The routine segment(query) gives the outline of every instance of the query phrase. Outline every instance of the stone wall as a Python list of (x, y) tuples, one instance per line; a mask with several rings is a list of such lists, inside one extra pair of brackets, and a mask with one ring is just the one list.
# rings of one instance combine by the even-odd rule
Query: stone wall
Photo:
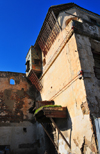
[[(0, 72), (0, 150), (4, 152), (5, 147), (9, 148), (10, 153), (13, 154), (33, 154), (31, 153), (38, 154), (48, 152), (48, 154), (55, 154), (55, 150), (53, 145), (50, 141), (48, 137), (45, 133), (42, 127), (42, 125), (35, 121), (32, 111), (33, 106), (35, 99), (36, 94), (37, 96), (37, 91), (33, 85), (31, 83), (26, 77), (26, 75), (22, 73), (6, 72)], [(45, 125), (48, 131), (52, 132), (51, 131), (50, 127), (47, 126), (49, 125)], [(13, 79), (13, 83), (12, 85), (11, 79)]]
[[(19, 154), (35, 153), (33, 152), (38, 153), (37, 149), (40, 148), (40, 141), (38, 136), (37, 135), (37, 128), (38, 124), (36, 123), (34, 118), (32, 114), (30, 113), (29, 112), (29, 108), (32, 107), (34, 100), (35, 93), (35, 89), (27, 79), (26, 80), (25, 74), (20, 73), (8, 72), (0, 72), (0, 150), (4, 151), (4, 150), (7, 145), (8, 149), (9, 147), (10, 153), (18, 154), (21, 153)], [(12, 79), (14, 80), (14, 84), (10, 84), (10, 80)]]
[[(77, 42), (78, 46), (78, 49), (81, 65), (84, 72), (84, 82), (86, 91), (86, 95), (87, 101), (82, 104), (83, 112), (84, 115), (88, 114), (87, 113), (88, 107), (90, 111), (91, 120), (93, 125), (92, 128), (95, 131), (90, 139), (91, 143), (95, 142), (94, 141), (94, 140), (96, 137), (96, 129), (94, 125), (94, 119), (96, 118), (100, 118), (100, 85), (100, 81), (99, 76), (100, 72), (99, 65), (99, 57), (100, 57), (99, 53), (100, 53), (99, 49), (100, 45), (100, 41), (93, 39), (89, 37), (84, 36), (77, 34), (76, 37)], [(97, 63), (93, 56), (93, 54), (96, 54), (97, 58)], [(90, 149), (87, 148), (85, 144), (84, 147), (85, 151)], [(97, 74), (95, 71), (96, 67), (98, 69)], [(91, 145), (90, 150), (92, 147), (93, 149), (92, 143)], [(84, 139), (87, 140), (87, 138)], [(97, 133), (99, 133), (98, 131)]]
[[(35, 88), (29, 83), (28, 82), (25, 76), (25, 74), (18, 73), (4, 72), (0, 72), (0, 119), (1, 125), (4, 122), (8, 123), (11, 122), (23, 122), (25, 120), (31, 120), (32, 118), (32, 114), (29, 113), (28, 109), (33, 105), (35, 93)], [(10, 84), (10, 80), (13, 79), (15, 83), (14, 84)]]

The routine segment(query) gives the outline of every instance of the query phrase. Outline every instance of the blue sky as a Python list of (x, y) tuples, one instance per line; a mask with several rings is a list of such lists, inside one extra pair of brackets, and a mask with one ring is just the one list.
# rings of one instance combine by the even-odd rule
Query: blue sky
[(31, 45), (34, 45), (35, 42), (40, 30), (48, 10), (50, 6), (55, 5), (73, 2), (82, 7), (98, 14), (100, 14), (100, 0), (72, 0), (74, 1), (66, 0), (18, 0), (0, 0), (0, 71), (4, 71), (19, 72), (25, 73), (25, 58), (28, 51)]

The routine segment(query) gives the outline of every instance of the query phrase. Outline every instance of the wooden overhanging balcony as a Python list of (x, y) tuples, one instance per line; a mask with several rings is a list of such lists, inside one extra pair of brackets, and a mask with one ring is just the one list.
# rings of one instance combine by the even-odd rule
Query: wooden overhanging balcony
[[(43, 123), (47, 123), (51, 122), (50, 118), (67, 118), (67, 108), (66, 107), (62, 107), (57, 105), (54, 105), (54, 101), (40, 101), (36, 102), (37, 109), (35, 110), (34, 115), (36, 120), (41, 123), (42, 122)], [(39, 105), (39, 108), (37, 108), (38, 107)]]
[(36, 74), (33, 69), (32, 69), (29, 74), (28, 77), (28, 78), (31, 82), (34, 86), (35, 84), (36, 89), (39, 91), (43, 90), (42, 89), (42, 85), (39, 80)]
[(69, 148), (71, 148), (70, 144), (69, 143), (66, 139), (65, 137), (60, 130), (54, 120), (56, 118), (67, 118), (68, 116), (68, 114), (67, 107), (62, 107), (58, 105), (54, 105), (54, 101), (39, 101), (35, 102), (33, 110), (34, 112), (35, 110), (34, 115), (37, 122), (38, 120), (39, 124), (40, 122), (45, 132), (55, 147), (57, 152), (58, 152), (58, 144), (57, 146), (53, 139), (50, 135), (48, 131), (46, 129), (44, 123), (48, 123), (52, 124), (53, 122), (54, 126), (52, 127), (55, 127), (58, 131), (62, 137), (63, 139), (66, 143)]

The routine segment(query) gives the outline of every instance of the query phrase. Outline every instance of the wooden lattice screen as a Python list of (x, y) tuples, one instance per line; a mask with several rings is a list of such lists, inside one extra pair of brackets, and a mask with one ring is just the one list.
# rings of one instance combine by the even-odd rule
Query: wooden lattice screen
[(38, 41), (38, 45), (39, 45), (41, 49), (44, 54), (45, 55), (49, 50), (52, 44), (56, 38), (59, 33), (61, 29), (57, 20), (53, 12), (53, 11), (49, 13), (47, 21), (46, 21), (44, 26), (42, 28)]
[(39, 80), (37, 76), (36, 75), (33, 70), (31, 70), (28, 76), (28, 78), (31, 82), (34, 86), (35, 84), (36, 89), (39, 91), (43, 90), (42, 89), (42, 85)]

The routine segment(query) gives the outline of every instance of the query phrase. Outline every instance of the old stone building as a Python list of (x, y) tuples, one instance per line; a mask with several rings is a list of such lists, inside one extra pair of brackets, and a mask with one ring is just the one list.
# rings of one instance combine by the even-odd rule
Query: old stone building
[[(100, 153), (100, 88), (100, 15), (96, 14), (81, 7), (73, 3), (69, 3), (67, 4), (59, 5), (50, 7), (47, 14), (42, 27), (35, 43), (34, 46), (31, 46), (26, 57), (26, 77), (25, 74), (6, 72), (0, 72), (0, 81), (1, 85), (0, 90), (0, 131), (0, 145), (3, 150), (7, 145), (12, 153), (24, 153), (45, 154), (43, 153), (54, 154), (58, 153), (63, 154), (71, 153), (74, 154), (81, 154)], [(15, 80), (15, 84), (13, 85), (9, 83), (11, 79)]]
[[(54, 110), (49, 107), (44, 107), (39, 111), (35, 115), (36, 118), (42, 125), (44, 122), (43, 116), (51, 121), (55, 131), (53, 132), (55, 140), (54, 144), (59, 153), (64, 154), (69, 152), (78, 154), (82, 153), (86, 153), (88, 154), (93, 153), (97, 153), (97, 151), (100, 151), (100, 137), (99, 133), (98, 128), (100, 124), (99, 120), (100, 114), (100, 94), (99, 96), (100, 88), (100, 17), (99, 15), (80, 7), (73, 3), (70, 3), (62, 5), (54, 6), (50, 7), (47, 14), (40, 32), (37, 38), (36, 42), (34, 46), (35, 53), (42, 52), (42, 60), (40, 57), (40, 61), (37, 65), (41, 67), (41, 76), (39, 76), (39, 82), (36, 82), (31, 79), (35, 85), (39, 88), (39, 92), (36, 98), (37, 104), (40, 100), (44, 105), (44, 101), (47, 101), (48, 105), (53, 99), (55, 105), (59, 105), (63, 106), (59, 109), (59, 107)], [(67, 115), (63, 115), (65, 106), (67, 109)], [(33, 59), (34, 71), (35, 71), (37, 66)], [(29, 69), (28, 74), (30, 78), (32, 78), (32, 74)], [(58, 111), (61, 110), (61, 112)]]
[[(52, 153), (52, 149), (54, 152), (54, 145), (53, 147), (52, 144), (48, 139), (48, 138), (45, 134), (40, 124), (36, 122), (33, 114), (32, 113), (34, 103), (35, 99), (35, 94), (36, 96), (37, 91), (34, 85), (32, 85), (30, 81), (26, 78), (26, 74), (21, 73), (7, 72), (0, 72), (0, 153), (3, 154), (6, 152), (13, 154), (32, 154), (32, 153), (36, 154), (43, 153), (47, 150)], [(48, 145), (51, 145), (50, 148), (49, 147)], [(50, 149), (51, 147), (52, 148), (51, 152)], [(47, 127), (49, 126), (44, 126)]]
[[(32, 106), (34, 99), (34, 88), (26, 78), (25, 75), (26, 74), (7, 72), (0, 72), (0, 152), (3, 153), (4, 149), (7, 147), (11, 153), (32, 153), (34, 150), (36, 153), (37, 147), (38, 145), (39, 147), (39, 141), (36, 137), (36, 131), (37, 126), (34, 120), (33, 115), (29, 113), (28, 109)], [(12, 80), (15, 82), (10, 82)]]

